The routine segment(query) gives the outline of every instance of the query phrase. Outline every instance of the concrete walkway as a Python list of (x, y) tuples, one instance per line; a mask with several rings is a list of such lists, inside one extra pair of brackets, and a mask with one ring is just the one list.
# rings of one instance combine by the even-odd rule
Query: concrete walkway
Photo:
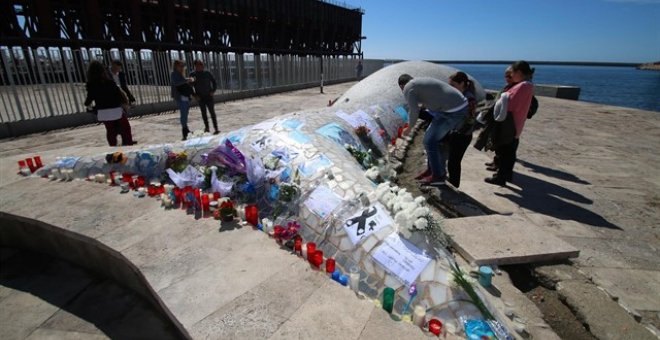
[[(181, 212), (164, 212), (155, 201), (122, 196), (109, 187), (85, 182), (57, 183), (15, 176), (17, 159), (38, 154), (48, 163), (58, 156), (92, 154), (106, 151), (103, 126), (93, 126), (0, 141), (0, 211), (27, 217), (98, 239), (114, 248), (141, 269), (153, 288), (192, 337), (239, 338), (258, 336), (282, 338), (330, 338), (423, 337), (422, 333), (407, 324), (390, 321), (387, 315), (367, 301), (361, 300), (282, 250), (262, 234), (244, 228), (219, 232), (216, 222), (207, 220), (195, 221)], [(483, 164), (490, 156), (470, 148), (464, 158), (461, 190), (495, 211), (524, 215), (582, 251), (575, 265), (611, 294), (643, 316), (642, 321), (654, 323), (660, 310), (660, 236), (659, 155), (655, 150), (660, 140), (660, 119), (658, 113), (540, 97), (540, 112), (528, 122), (522, 138), (514, 183), (506, 188), (495, 187), (482, 182), (488, 174)], [(324, 96), (312, 89), (271, 96), (266, 100), (254, 99), (216, 105), (222, 131), (231, 130), (291, 111), (323, 106), (353, 84), (325, 87)], [(131, 119), (135, 137), (141, 145), (180, 139), (178, 115), (170, 114)], [(191, 110), (192, 129), (203, 128), (198, 110)], [(569, 221), (558, 226), (543, 220), (545, 215)], [(422, 162), (411, 162), (407, 171), (417, 171)]]
[[(657, 149), (660, 144), (660, 113), (549, 98), (539, 97), (539, 113), (527, 122), (520, 143), (513, 184), (505, 188), (485, 184), (482, 179), (490, 175), (483, 164), (489, 157), (471, 147), (463, 161), (464, 177), (460, 189), (491, 209), (504, 213), (522, 214), (541, 225), (546, 224), (549, 231), (580, 250), (580, 256), (573, 262), (597, 284), (625, 305), (647, 316), (647, 321), (657, 325), (660, 300), (660, 156)], [(545, 215), (573, 222), (554, 225), (543, 222)]]
[[(82, 181), (64, 183), (35, 178), (25, 178), (15, 175), (17, 159), (40, 154), (46, 163), (58, 156), (69, 154), (81, 155), (106, 152), (103, 126), (94, 126), (0, 141), (0, 208), (5, 230), (11, 228), (28, 234), (24, 238), (35, 244), (42, 244), (66, 258), (92, 266), (142, 294), (155, 296), (157, 306), (161, 306), (182, 337), (223, 339), (246, 338), (300, 339), (317, 338), (377, 339), (387, 336), (397, 338), (427, 338), (420, 330), (409, 323), (395, 322), (370, 300), (359, 299), (348, 289), (329, 279), (325, 274), (312, 269), (307, 262), (282, 249), (263, 233), (235, 225), (220, 225), (212, 219), (195, 220), (181, 211), (164, 211), (156, 200), (119, 194), (118, 188)], [(326, 88), (323, 96), (313, 89), (273, 96), (217, 105), (222, 130), (231, 130), (287, 112), (322, 106), (352, 84), (345, 84)], [(179, 140), (178, 115), (169, 114), (131, 120), (136, 138), (141, 145)], [(191, 110), (191, 128), (202, 128), (198, 110)], [(31, 313), (20, 308), (14, 308), (0, 297), (0, 309), (12, 308), (11, 313)], [(0, 330), (0, 338), (11, 330), (3, 326)]]

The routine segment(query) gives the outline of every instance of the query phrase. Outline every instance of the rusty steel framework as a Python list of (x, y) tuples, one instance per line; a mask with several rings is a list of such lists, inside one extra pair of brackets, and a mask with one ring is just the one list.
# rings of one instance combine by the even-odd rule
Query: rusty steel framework
[(118, 49), (176, 50), (305, 55), (361, 55), (361, 26), (363, 11), (358, 8), (350, 8), (327, 1), (308, 0), (72, 0), (0, 0), (0, 45), (31, 47), (54, 47)]

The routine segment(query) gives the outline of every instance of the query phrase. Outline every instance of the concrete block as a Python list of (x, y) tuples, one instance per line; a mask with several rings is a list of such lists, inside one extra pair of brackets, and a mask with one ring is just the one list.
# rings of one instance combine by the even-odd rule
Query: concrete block
[(453, 244), (460, 253), (469, 261), (479, 265), (484, 264), (495, 264), (499, 265), (542, 262), (577, 257), (580, 251), (541, 228), (530, 223), (523, 218), (515, 215), (511, 216), (489, 215), (484, 216), (449, 219), (444, 220), (444, 231), (451, 236)]
[(540, 84), (535, 84), (534, 88), (536, 96), (542, 96), (558, 98), (562, 99), (579, 100), (580, 88), (581, 87), (560, 85)]

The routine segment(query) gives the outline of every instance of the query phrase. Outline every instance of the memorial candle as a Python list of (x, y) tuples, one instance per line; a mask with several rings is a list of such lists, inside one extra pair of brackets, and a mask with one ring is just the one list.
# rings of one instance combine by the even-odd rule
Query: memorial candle
[(202, 201), (201, 202), (202, 208), (204, 212), (208, 212), (210, 209), (210, 203), (208, 195), (203, 195), (201, 198)]
[(29, 159), (26, 159), (27, 165), (32, 173), (33, 172), (36, 170), (36, 169), (34, 165), (33, 160), (31, 158), (27, 158)]
[(323, 262), (323, 251), (319, 250), (316, 250), (312, 258), (313, 258), (313, 265), (318, 268), (320, 267)]
[(424, 306), (418, 305), (414, 308), (412, 323), (421, 328), (424, 326), (426, 313), (426, 309)]
[(390, 287), (386, 287), (383, 292), (383, 298), (382, 305), (383, 309), (387, 311), (388, 313), (392, 313), (394, 304), (395, 293), (394, 289)]
[(294, 252), (298, 254), (302, 255), (302, 237), (301, 237), (298, 235), (297, 235), (294, 240)]
[(258, 222), (258, 207), (254, 204), (250, 204), (245, 206), (245, 216), (246, 222), (254, 226), (256, 226)]
[(349, 270), (349, 276), (350, 288), (356, 293), (360, 292), (359, 291), (359, 286), (360, 276), (359, 267), (357, 266), (352, 266)]
[(307, 255), (306, 258), (311, 263), (313, 256), (316, 250), (316, 244), (313, 242), (309, 242), (306, 246)]
[(326, 260), (326, 266), (325, 264), (326, 273), (333, 273), (335, 270), (335, 260), (332, 258), (330, 258)]
[(40, 156), (35, 156), (34, 159), (35, 165), (37, 170), (38, 169), (40, 168), (43, 167), (43, 164), (41, 159)]
[(435, 335), (438, 336), (441, 334), (442, 330), (442, 323), (440, 320), (436, 319), (431, 319), (429, 322), (429, 332), (430, 332)]

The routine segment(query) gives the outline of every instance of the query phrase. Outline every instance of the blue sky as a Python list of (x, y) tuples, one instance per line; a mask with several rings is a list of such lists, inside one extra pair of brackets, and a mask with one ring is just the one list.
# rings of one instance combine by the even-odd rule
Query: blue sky
[(350, 6), (362, 7), (367, 12), (363, 17), (363, 34), (368, 38), (362, 42), (365, 58), (389, 58), (439, 60), (518, 60), (633, 62), (660, 61), (660, 0), (503, 0), (499, 1), (475, 0), (346, 0)]

